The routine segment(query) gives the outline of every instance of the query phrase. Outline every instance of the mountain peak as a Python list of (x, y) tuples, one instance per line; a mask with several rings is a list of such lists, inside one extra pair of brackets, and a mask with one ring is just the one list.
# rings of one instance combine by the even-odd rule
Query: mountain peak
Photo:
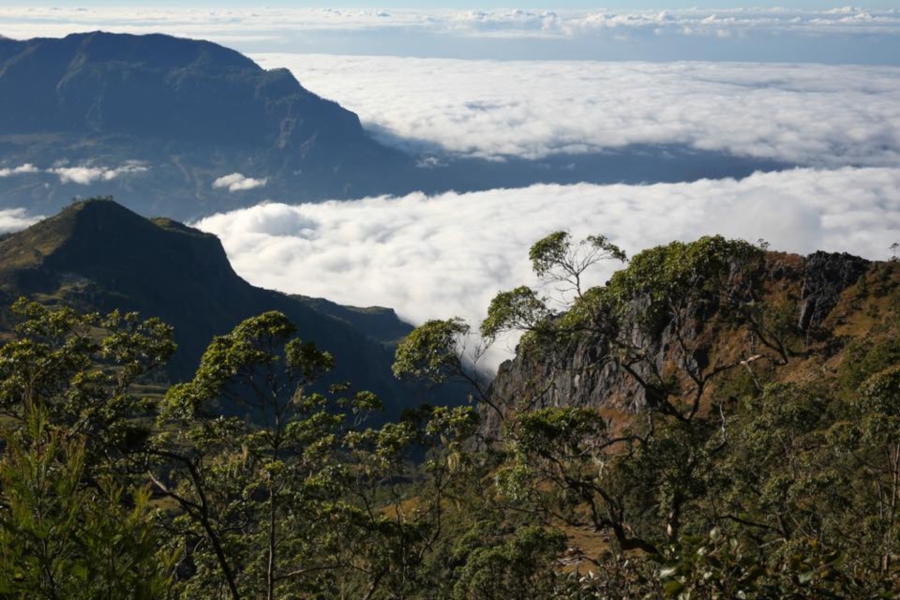
[(46, 223), (60, 222), (74, 234), (85, 235), (84, 231), (91, 232), (110, 232), (124, 229), (133, 235), (135, 229), (144, 229), (157, 235), (156, 228), (175, 234), (197, 237), (218, 242), (216, 236), (165, 217), (147, 219), (122, 205), (109, 196), (75, 200), (56, 215), (44, 221)]
[(230, 69), (246, 69), (262, 71), (261, 67), (248, 58), (238, 52), (208, 41), (176, 37), (163, 34), (151, 34), (139, 35), (112, 33), (101, 31), (70, 34), (63, 39), (66, 45), (75, 44), (78, 49), (77, 59), (98, 63), (110, 61), (132, 63), (142, 63), (151, 68), (170, 70), (174, 68), (201, 65), (205, 68), (221, 70)]
[(80, 268), (93, 270), (98, 256), (108, 263), (120, 263), (123, 270), (131, 270), (142, 280), (149, 279), (164, 283), (174, 275), (189, 275), (196, 278), (214, 275), (238, 278), (231, 268), (218, 237), (167, 220), (153, 221), (140, 216), (109, 198), (99, 198), (76, 202), (54, 218), (63, 221), (71, 221), (70, 235), (54, 258), (67, 264), (73, 261)]
[[(72, 203), (58, 214), (0, 242), (0, 263), (5, 271), (19, 273), (18, 280), (29, 291), (46, 291), (56, 288), (60, 280), (76, 275), (79, 280), (95, 282), (99, 285), (138, 297), (167, 295), (183, 286), (185, 280), (215, 288), (225, 285), (248, 285), (233, 272), (218, 237), (166, 220), (151, 221), (140, 216), (109, 198), (96, 198)], [(30, 278), (36, 272), (42, 273), (39, 279)]]
[(75, 200), (56, 215), (49, 218), (48, 221), (58, 221), (78, 223), (93, 220), (99, 222), (109, 221), (115, 223), (123, 221), (130, 221), (135, 224), (147, 220), (117, 202), (112, 197), (93, 197), (91, 198)]
[[(164, 213), (182, 219), (254, 203), (270, 197), (336, 198), (366, 190), (366, 195), (386, 192), (387, 182), (414, 167), (409, 158), (370, 139), (356, 114), (305, 89), (287, 69), (266, 70), (239, 53), (211, 42), (160, 35), (129, 35), (98, 31), (70, 35), (62, 39), (38, 38), (24, 41), (0, 40), (0, 143), (4, 144), (2, 166), (35, 165), (37, 170), (30, 176), (0, 180), (0, 206), (32, 206), (36, 212), (51, 212), (82, 191), (84, 181), (66, 177), (65, 169), (89, 169), (109, 175), (92, 179), (93, 193), (116, 194), (144, 213)], [(215, 184), (221, 177), (236, 173), (266, 182), (265, 189), (235, 190)], [(141, 169), (129, 170), (121, 167), (140, 163)]]
[[(0, 53), (0, 129), (10, 133), (87, 132), (106, 135), (138, 135), (153, 139), (176, 140), (210, 144), (276, 145), (277, 139), (286, 144), (285, 129), (301, 131), (300, 123), (314, 121), (316, 116), (329, 116), (339, 129), (349, 124), (361, 130), (355, 115), (305, 90), (293, 76), (283, 70), (267, 71), (240, 53), (211, 42), (158, 34), (140, 35), (97, 32), (72, 34), (62, 39), (41, 38), (24, 41)], [(327, 126), (328, 120), (316, 125), (317, 130)], [(306, 132), (299, 144), (313, 134)]]
[(234, 272), (218, 238), (167, 218), (146, 219), (106, 197), (72, 203), (58, 214), (0, 240), (0, 333), (9, 321), (8, 309), (14, 299), (23, 295), (47, 304), (66, 304), (85, 311), (137, 311), (144, 317), (156, 317), (173, 326), (178, 351), (168, 367), (170, 377), (181, 379), (191, 376), (204, 349), (214, 336), (225, 334), (245, 319), (270, 310), (280, 310), (294, 322), (304, 340), (313, 341), (339, 359), (334, 381), (348, 380), (381, 395), (388, 404), (405, 393), (390, 374), (391, 355), (384, 342), (400, 337), (411, 329), (387, 311), (361, 311), (334, 306), (318, 311), (311, 302), (252, 286)]

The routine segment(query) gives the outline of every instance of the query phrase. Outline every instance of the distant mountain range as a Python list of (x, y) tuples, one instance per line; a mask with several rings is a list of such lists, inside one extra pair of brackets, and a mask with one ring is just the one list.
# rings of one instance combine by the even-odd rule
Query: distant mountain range
[(90, 200), (72, 204), (56, 215), (0, 240), (0, 330), (9, 328), (9, 306), (20, 294), (47, 304), (66, 304), (85, 311), (139, 311), (143, 317), (157, 317), (174, 326), (178, 350), (167, 370), (171, 380), (189, 380), (212, 336), (227, 333), (242, 320), (269, 310), (281, 310), (297, 325), (300, 336), (332, 352), (336, 359), (334, 381), (352, 381), (354, 388), (375, 391), (387, 405), (389, 414), (396, 417), (402, 409), (425, 399), (421, 392), (395, 380), (390, 372), (395, 342), (413, 329), (388, 309), (343, 307), (324, 300), (292, 296), (251, 286), (233, 271), (217, 238), (168, 219), (148, 220), (110, 200)]
[(599, 155), (562, 155), (534, 161), (510, 157), (503, 161), (444, 156), (429, 162), (375, 142), (362, 128), (358, 116), (304, 88), (286, 69), (265, 70), (239, 53), (209, 42), (154, 35), (140, 36), (95, 32), (70, 35), (62, 39), (0, 40), (0, 207), (27, 207), (32, 213), (51, 214), (76, 197), (111, 195), (145, 216), (165, 215), (183, 220), (255, 204), (267, 198), (291, 203), (413, 192), (467, 191), (545, 183), (681, 181), (706, 177), (739, 176), (781, 165), (674, 147), (632, 147)]
[[(346, 197), (357, 190), (388, 190), (390, 179), (385, 173), (402, 172), (410, 161), (399, 152), (377, 144), (365, 134), (356, 115), (304, 89), (286, 69), (264, 70), (246, 57), (215, 44), (160, 35), (139, 36), (98, 33), (70, 35), (63, 39), (4, 40), (0, 45), (0, 167), (14, 172), (0, 184), (0, 203), (52, 211), (79, 194), (114, 194), (145, 214), (165, 214), (176, 217), (205, 214), (288, 194), (299, 199)], [(24, 164), (43, 170), (45, 177), (15, 177)], [(234, 179), (215, 185), (216, 180), (234, 174), (243, 185), (234, 186)], [(92, 179), (90, 187), (78, 182)]]

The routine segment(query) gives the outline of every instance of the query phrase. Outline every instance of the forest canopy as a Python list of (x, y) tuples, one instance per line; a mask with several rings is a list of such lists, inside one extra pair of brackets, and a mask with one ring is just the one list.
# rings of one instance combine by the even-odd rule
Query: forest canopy
[[(170, 326), (132, 313), (89, 314), (20, 300), (13, 307), (17, 324), (0, 351), (0, 596), (12, 598), (583, 598), (896, 597), (899, 591), (900, 499), (900, 264), (875, 262), (859, 279), (838, 292), (828, 316), (803, 322), (803, 260), (740, 241), (711, 237), (654, 248), (630, 258), (601, 235), (579, 242), (560, 231), (536, 243), (529, 256), (544, 286), (499, 293), (479, 330), (487, 340), (507, 329), (525, 332), (517, 357), (489, 387), (462, 360), (459, 344), (474, 328), (458, 319), (425, 323), (399, 345), (396, 376), (470, 383), (470, 405), (457, 408), (421, 406), (384, 425), (370, 418), (382, 404), (373, 394), (326, 380), (335, 359), (311, 344), (281, 312), (263, 312), (211, 341), (192, 380), (170, 386), (159, 372), (175, 349)], [(582, 274), (606, 259), (628, 263), (603, 286), (585, 288)], [(549, 296), (562, 288), (571, 300), (565, 307)]]

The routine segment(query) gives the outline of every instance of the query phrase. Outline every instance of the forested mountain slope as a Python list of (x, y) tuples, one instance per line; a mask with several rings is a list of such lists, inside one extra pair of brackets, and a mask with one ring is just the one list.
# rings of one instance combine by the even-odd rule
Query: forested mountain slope
[[(492, 302), (479, 333), (489, 341), (510, 330), (523, 333), (515, 358), (503, 365), (490, 387), (477, 389), (481, 422), (476, 446), (498, 459), (492, 472), (497, 494), (517, 512), (564, 533), (570, 546), (561, 562), (582, 575), (562, 597), (758, 597), (895, 597), (900, 590), (900, 527), (900, 283), (900, 264), (819, 251), (805, 258), (718, 236), (647, 249), (633, 257), (602, 286), (584, 287), (584, 274), (600, 260), (627, 261), (623, 252), (601, 235), (578, 241), (559, 231), (532, 245), (529, 258), (543, 285), (500, 292)], [(459, 320), (426, 322), (401, 344), (394, 370), (407, 375), (474, 380), (457, 353), (470, 328)]]
[[(304, 338), (316, 342), (338, 358), (334, 379), (352, 381), (357, 388), (375, 391), (398, 412), (398, 402), (417, 403), (410, 390), (398, 384), (390, 374), (392, 355), (389, 343), (411, 329), (389, 309), (374, 308), (363, 311), (344, 308), (344, 316), (316, 310), (313, 301), (253, 287), (234, 273), (218, 238), (165, 218), (148, 220), (110, 200), (96, 199), (72, 204), (57, 215), (0, 240), (0, 294), (5, 322), (9, 323), (8, 307), (21, 295), (52, 305), (68, 305), (84, 311), (137, 311), (144, 317), (157, 317), (174, 328), (178, 350), (166, 368), (172, 382), (192, 377), (201, 355), (214, 336), (226, 333), (243, 320), (270, 310), (280, 310), (292, 320)], [(389, 332), (389, 339), (378, 339), (379, 328)], [(346, 315), (357, 316), (352, 323)]]
[[(559, 231), (534, 244), (529, 255), (544, 287), (511, 289), (496, 296), (479, 331), (488, 342), (508, 330), (524, 331), (516, 356), (487, 388), (458, 353), (471, 328), (459, 319), (425, 322), (400, 343), (393, 369), (398, 376), (473, 383), (473, 406), (421, 407), (390, 423), (367, 421), (375, 398), (338, 389), (314, 394), (310, 385), (331, 367), (332, 358), (303, 343), (290, 319), (275, 310), (251, 317), (210, 343), (193, 378), (148, 399), (139, 386), (172, 352), (168, 329), (157, 321), (137, 322), (16, 303), (15, 328), (0, 351), (0, 592), (86, 597), (269, 598), (319, 597), (491, 599), (676, 598), (894, 598), (900, 586), (900, 264), (825, 253), (802, 257), (716, 236), (652, 248), (635, 255), (601, 287), (583, 287), (583, 274), (600, 260), (626, 261), (624, 253), (602, 235), (579, 242)], [(41, 301), (114, 299), (91, 291), (109, 274), (79, 263), (78, 230), (115, 240), (97, 225), (134, 221), (131, 238), (149, 243), (156, 236), (188, 236), (181, 262), (199, 265), (223, 281), (235, 276), (206, 259), (221, 251), (213, 238), (167, 221), (147, 222), (106, 201), (76, 205), (56, 219), (0, 242), (6, 284), (27, 282)], [(121, 248), (122, 258), (153, 274), (155, 262)], [(217, 410), (236, 398), (250, 408), (249, 419)], [(396, 329), (379, 317), (366, 323), (392, 338)], [(352, 321), (360, 313), (313, 302)], [(137, 290), (140, 283), (123, 274), (122, 290)], [(322, 343), (345, 334), (329, 328)], [(200, 309), (213, 312), (218, 305), (207, 299)], [(92, 252), (108, 242), (85, 242)]]

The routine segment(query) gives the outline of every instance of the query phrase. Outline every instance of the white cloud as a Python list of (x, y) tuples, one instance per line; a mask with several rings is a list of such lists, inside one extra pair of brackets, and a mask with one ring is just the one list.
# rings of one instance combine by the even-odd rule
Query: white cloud
[[(329, 45), (329, 52), (438, 56), (479, 52), (486, 57), (503, 49), (490, 44), (520, 41), (568, 45), (568, 54), (580, 53), (594, 59), (636, 42), (649, 44), (645, 49), (666, 48), (660, 60), (683, 59), (693, 50), (680, 42), (686, 40), (708, 40), (715, 43), (703, 48), (718, 48), (722, 59), (734, 58), (730, 53), (747, 51), (750, 39), (764, 55), (772, 46), (829, 36), (844, 36), (844, 48), (833, 48), (826, 44), (816, 44), (817, 51), (803, 60), (848, 62), (860, 54), (852, 48), (854, 39), (900, 37), (900, 10), (836, 10), (750, 9), (622, 10), (493, 10), (403, 9), (399, 10), (255, 7), (239, 8), (200, 8), (95, 6), (88, 8), (0, 7), (0, 18), (6, 34), (16, 38), (65, 35), (74, 31), (103, 30), (128, 33), (162, 32), (238, 45), (242, 49), (289, 48), (293, 51), (315, 51)], [(873, 52), (870, 60), (897, 63), (899, 58)]]
[(229, 192), (245, 191), (255, 189), (266, 185), (268, 179), (256, 179), (247, 177), (240, 173), (234, 173), (217, 178), (213, 183), (213, 188), (218, 189), (227, 188)]
[(142, 173), (148, 171), (148, 167), (138, 162), (130, 162), (115, 168), (90, 166), (56, 166), (45, 171), (57, 175), (62, 184), (72, 183), (80, 185), (89, 185), (99, 181), (111, 181), (123, 175)]
[[(755, 241), (763, 237), (776, 249), (805, 253), (820, 249), (851, 252), (872, 258), (888, 258), (890, 244), (900, 240), (900, 168), (845, 168), (836, 170), (800, 169), (777, 173), (757, 174), (743, 180), (703, 180), (692, 183), (637, 186), (546, 186), (431, 197), (415, 194), (400, 198), (377, 198), (358, 201), (300, 205), (268, 204), (203, 219), (195, 225), (220, 236), (236, 270), (254, 284), (285, 291), (325, 297), (346, 304), (391, 306), (412, 323), (457, 315), (478, 324), (491, 298), (499, 291), (532, 281), (526, 252), (532, 243), (553, 230), (568, 229), (576, 238), (593, 233), (606, 234), (630, 253), (676, 239), (689, 240), (711, 232)], [(596, 274), (595, 284), (608, 276), (609, 270)]]
[(30, 163), (27, 163), (20, 166), (12, 168), (0, 168), (0, 178), (11, 177), (9, 176), (24, 174), (31, 174), (39, 172), (39, 169)]
[(619, 11), (587, 9), (535, 10), (509, 9), (479, 10), (434, 9), (397, 9), (393, 10), (325, 8), (234, 7), (221, 9), (156, 7), (124, 8), (101, 6), (82, 8), (9, 6), (0, 9), (0, 18), (10, 24), (11, 36), (18, 37), (21, 30), (41, 24), (61, 28), (104, 24), (109, 30), (148, 31), (173, 30), (184, 33), (211, 34), (270, 31), (285, 35), (290, 31), (403, 29), (408, 32), (422, 31), (435, 34), (462, 33), (474, 36), (571, 37), (588, 32), (610, 29), (645, 30), (658, 36), (662, 30), (691, 35), (716, 35), (720, 27), (740, 31), (763, 30), (783, 33), (860, 32), (897, 34), (900, 29), (900, 13), (896, 10), (868, 10), (850, 7), (828, 10), (744, 8), (666, 10), (627, 10)]
[(27, 209), (23, 208), (15, 208), (13, 209), (0, 209), (0, 234), (3, 234), (24, 229), (44, 218), (43, 216), (35, 216), (29, 215)]
[(144, 163), (137, 161), (130, 161), (118, 167), (111, 167), (87, 165), (69, 166), (66, 161), (62, 160), (50, 168), (45, 169), (39, 168), (32, 164), (28, 163), (12, 168), (0, 168), (0, 178), (5, 178), (17, 175), (25, 175), (45, 173), (56, 175), (62, 184), (72, 183), (80, 185), (89, 185), (99, 181), (111, 181), (121, 176), (142, 173), (150, 170)]
[(634, 144), (671, 145), (810, 166), (892, 166), (900, 163), (900, 67), (877, 67), (775, 64), (689, 63), (609, 63), (585, 61), (487, 61), (282, 54), (260, 54), (253, 57), (266, 68), (288, 67), (304, 85), (358, 113), (363, 123), (389, 142), (401, 141), (419, 152), (436, 146), (461, 155), (539, 158), (556, 153), (604, 152)]

